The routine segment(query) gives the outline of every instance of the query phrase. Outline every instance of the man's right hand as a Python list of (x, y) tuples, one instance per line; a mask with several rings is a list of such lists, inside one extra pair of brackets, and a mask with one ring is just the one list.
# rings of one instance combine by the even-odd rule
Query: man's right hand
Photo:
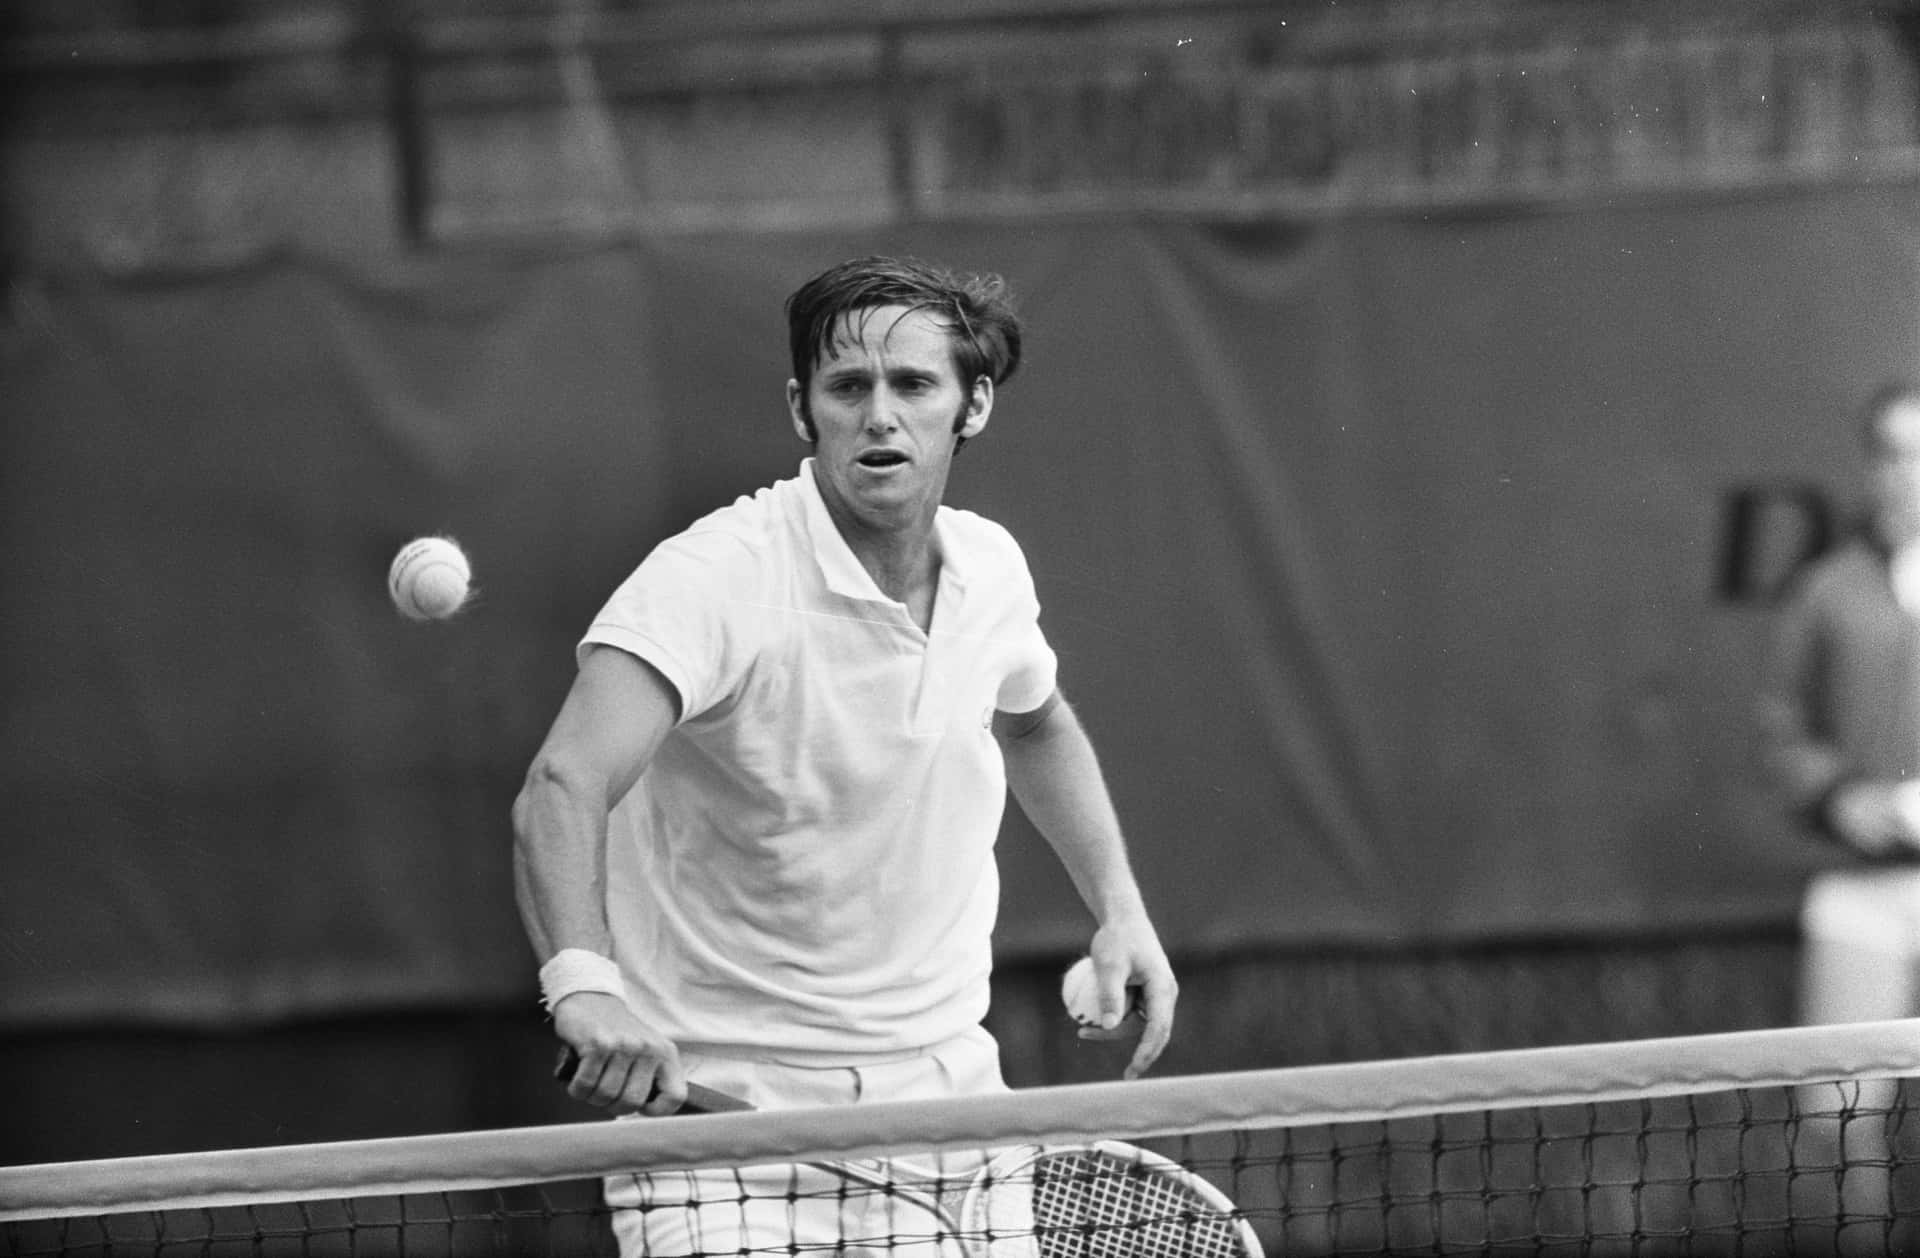
[(1829, 805), (1829, 817), (1834, 830), (1843, 841), (1865, 854), (1883, 856), (1920, 851), (1920, 798), (1912, 784), (1870, 781), (1848, 783), (1836, 791)]
[(686, 1081), (676, 1046), (637, 1017), (620, 998), (607, 993), (584, 991), (565, 996), (551, 1010), (556, 1034), (578, 1059), (566, 1089), (571, 1097), (603, 1109), (663, 1116), (678, 1111), (686, 1099)]

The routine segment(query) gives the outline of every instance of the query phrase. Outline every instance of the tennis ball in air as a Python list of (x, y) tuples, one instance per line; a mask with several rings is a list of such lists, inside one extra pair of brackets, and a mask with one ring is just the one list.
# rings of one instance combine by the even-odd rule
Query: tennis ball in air
[(470, 593), (471, 568), (464, 552), (453, 540), (443, 537), (424, 537), (410, 542), (399, 551), (390, 567), (388, 579), (389, 594), (396, 608), (409, 619), (420, 621), (445, 619), (456, 613), (465, 605)]

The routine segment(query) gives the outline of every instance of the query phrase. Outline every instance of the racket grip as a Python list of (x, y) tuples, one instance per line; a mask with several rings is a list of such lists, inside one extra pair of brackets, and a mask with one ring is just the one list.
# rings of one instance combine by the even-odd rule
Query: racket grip
[[(746, 1101), (723, 1092), (690, 1082), (687, 1088), (687, 1096), (679, 1112), (690, 1114), (708, 1114), (751, 1111), (756, 1108)], [(579, 1065), (578, 1053), (567, 1045), (562, 1050), (554, 1071), (556, 1081), (566, 1083), (571, 1081)], [(657, 1087), (648, 1099), (658, 1095)]]
[(730, 1112), (752, 1112), (756, 1107), (744, 1100), (727, 1093), (695, 1083), (689, 1082), (687, 1088), (687, 1096), (681, 1112), (700, 1114), (712, 1114)]

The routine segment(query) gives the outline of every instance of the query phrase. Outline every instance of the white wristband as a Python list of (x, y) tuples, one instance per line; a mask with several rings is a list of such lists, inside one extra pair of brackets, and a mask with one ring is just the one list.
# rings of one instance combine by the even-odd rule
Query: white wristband
[(618, 964), (610, 958), (584, 949), (570, 948), (559, 951), (539, 969), (539, 979), (543, 1004), (549, 1013), (566, 996), (580, 992), (601, 992), (625, 999), (624, 985)]

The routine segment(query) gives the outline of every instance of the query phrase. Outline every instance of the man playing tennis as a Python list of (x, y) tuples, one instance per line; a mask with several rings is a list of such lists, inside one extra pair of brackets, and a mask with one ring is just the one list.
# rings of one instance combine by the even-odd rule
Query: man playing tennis
[[(1003, 528), (941, 503), (957, 447), (981, 433), (1020, 356), (1020, 326), (996, 277), (959, 277), (917, 263), (869, 257), (828, 269), (789, 297), (789, 418), (812, 452), (797, 474), (709, 515), (656, 548), (604, 606), (580, 644), (578, 675), (515, 803), (517, 894), (558, 1038), (579, 1057), (569, 1092), (598, 1106), (666, 1115), (681, 1107), (689, 1079), (768, 1108), (1002, 1091), (997, 1045), (984, 1029), (998, 888), (993, 852), (1008, 787), (1062, 861), (1097, 924), (1091, 942), (1104, 1030), (1117, 1034), (1133, 988), (1145, 1017), (1126, 1075), (1143, 1073), (1168, 1043), (1178, 988), (1131, 872), (1119, 826), (1088, 737), (1059, 690), (1024, 554)], [(627, 1252), (729, 1252), (806, 1229), (784, 1202), (758, 1223), (733, 1198), (720, 1213), (699, 1208), (700, 1184), (669, 1187), (608, 1181), (614, 1205), (686, 1204), (687, 1209), (615, 1212)]]

